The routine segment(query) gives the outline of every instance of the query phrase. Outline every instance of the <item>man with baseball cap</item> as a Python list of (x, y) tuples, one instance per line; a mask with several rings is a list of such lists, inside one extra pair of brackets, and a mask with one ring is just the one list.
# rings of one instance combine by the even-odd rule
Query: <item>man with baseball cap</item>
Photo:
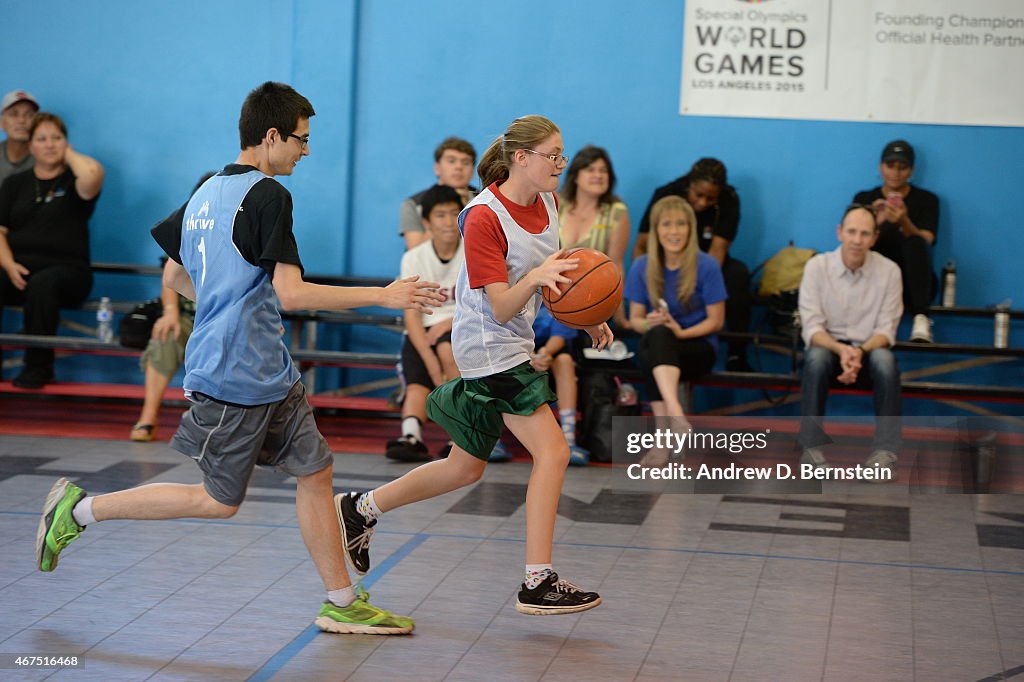
[(23, 90), (14, 90), (4, 95), (0, 107), (0, 127), (6, 132), (6, 138), (3, 142), (0, 154), (0, 184), (10, 175), (31, 168), (35, 161), (29, 153), (29, 131), (32, 120), (39, 107), (37, 100), (29, 93)]
[(915, 164), (914, 148), (904, 140), (894, 140), (885, 145), (881, 156), (880, 171), (884, 185), (857, 193), (852, 202), (873, 207), (880, 232), (873, 249), (898, 264), (902, 274), (905, 309), (912, 315), (913, 321), (910, 341), (930, 344), (933, 340), (932, 323), (928, 316), (928, 309), (937, 287), (937, 281), (932, 269), (930, 248), (935, 242), (939, 221), (939, 200), (935, 194), (909, 183)]

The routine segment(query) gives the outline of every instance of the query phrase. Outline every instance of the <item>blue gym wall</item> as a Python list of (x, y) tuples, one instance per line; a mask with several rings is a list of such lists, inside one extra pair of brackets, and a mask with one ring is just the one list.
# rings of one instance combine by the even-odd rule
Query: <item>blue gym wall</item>
[[(396, 273), (403, 246), (395, 228), (400, 199), (432, 183), (432, 149), (447, 134), (461, 134), (482, 150), (517, 115), (542, 112), (561, 126), (569, 155), (588, 142), (609, 148), (620, 180), (618, 190), (638, 219), (654, 187), (683, 173), (696, 158), (709, 154), (725, 160), (744, 208), (734, 254), (753, 267), (791, 239), (804, 246), (832, 249), (838, 215), (855, 191), (878, 184), (878, 155), (886, 140), (905, 136), (919, 151), (915, 181), (941, 196), (942, 218), (934, 262), (957, 259), (959, 304), (988, 305), (1010, 296), (1024, 304), (1018, 259), (1024, 245), (1014, 200), (1024, 173), (1024, 129), (691, 117), (678, 115), (683, 3), (671, 0), (624, 4), (617, 1), (488, 3), (463, 0), (277, 0), (180, 0), (175, 3), (54, 0), (48, 3), (5, 3), (1, 91), (23, 86), (67, 120), (73, 145), (104, 163), (108, 178), (92, 223), (93, 260), (153, 264), (160, 254), (147, 229), (182, 202), (200, 173), (233, 160), (237, 152), (236, 121), (240, 104), (249, 88), (267, 79), (288, 81), (310, 98), (319, 113), (312, 123), (312, 154), (285, 183), (294, 194), (296, 231), (308, 273), (389, 276)], [(156, 293), (154, 280), (100, 277), (92, 294), (138, 299)]]

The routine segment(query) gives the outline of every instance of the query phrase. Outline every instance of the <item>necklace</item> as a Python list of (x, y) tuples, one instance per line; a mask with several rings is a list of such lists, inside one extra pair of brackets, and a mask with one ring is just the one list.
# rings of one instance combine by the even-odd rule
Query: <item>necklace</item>
[(46, 192), (43, 192), (43, 185), (41, 185), (39, 178), (33, 175), (35, 183), (35, 191), (36, 195), (35, 204), (48, 203), (54, 198), (55, 194), (56, 186), (60, 178), (60, 175), (48, 181), (49, 185)]

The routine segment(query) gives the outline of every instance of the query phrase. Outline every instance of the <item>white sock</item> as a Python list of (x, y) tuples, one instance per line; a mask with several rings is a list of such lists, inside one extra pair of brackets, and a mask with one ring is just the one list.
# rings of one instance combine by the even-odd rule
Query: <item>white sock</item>
[(328, 591), (327, 595), (330, 602), (339, 607), (344, 608), (348, 606), (355, 601), (356, 595), (354, 587), (350, 586), (338, 590)]
[(418, 440), (422, 441), (422, 437), (421, 422), (418, 417), (414, 416), (404, 417), (402, 421), (402, 436), (411, 435), (413, 436)]
[(569, 445), (572, 446), (576, 444), (575, 440), (576, 424), (576, 409), (567, 409), (563, 410), (559, 409), (559, 419), (562, 431)]
[(525, 565), (525, 578), (524, 582), (527, 589), (534, 589), (548, 577), (553, 571), (552, 564), (529, 564)]
[(383, 513), (374, 501), (373, 490), (359, 496), (356, 503), (357, 510), (369, 523), (379, 518)]
[(95, 496), (87, 496), (76, 504), (72, 511), (73, 517), (76, 523), (81, 526), (87, 526), (97, 521), (92, 511), (92, 503)]

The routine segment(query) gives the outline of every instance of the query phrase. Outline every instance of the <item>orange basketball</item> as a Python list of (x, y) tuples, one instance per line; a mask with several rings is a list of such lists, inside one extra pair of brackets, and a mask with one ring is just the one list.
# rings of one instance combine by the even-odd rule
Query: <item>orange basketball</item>
[(577, 248), (566, 251), (562, 258), (579, 258), (577, 269), (561, 273), (571, 282), (559, 285), (558, 290), (543, 286), (542, 293), (544, 302), (555, 319), (568, 326), (579, 329), (598, 325), (610, 319), (621, 304), (622, 298), (622, 279), (618, 268), (604, 253), (588, 248)]

